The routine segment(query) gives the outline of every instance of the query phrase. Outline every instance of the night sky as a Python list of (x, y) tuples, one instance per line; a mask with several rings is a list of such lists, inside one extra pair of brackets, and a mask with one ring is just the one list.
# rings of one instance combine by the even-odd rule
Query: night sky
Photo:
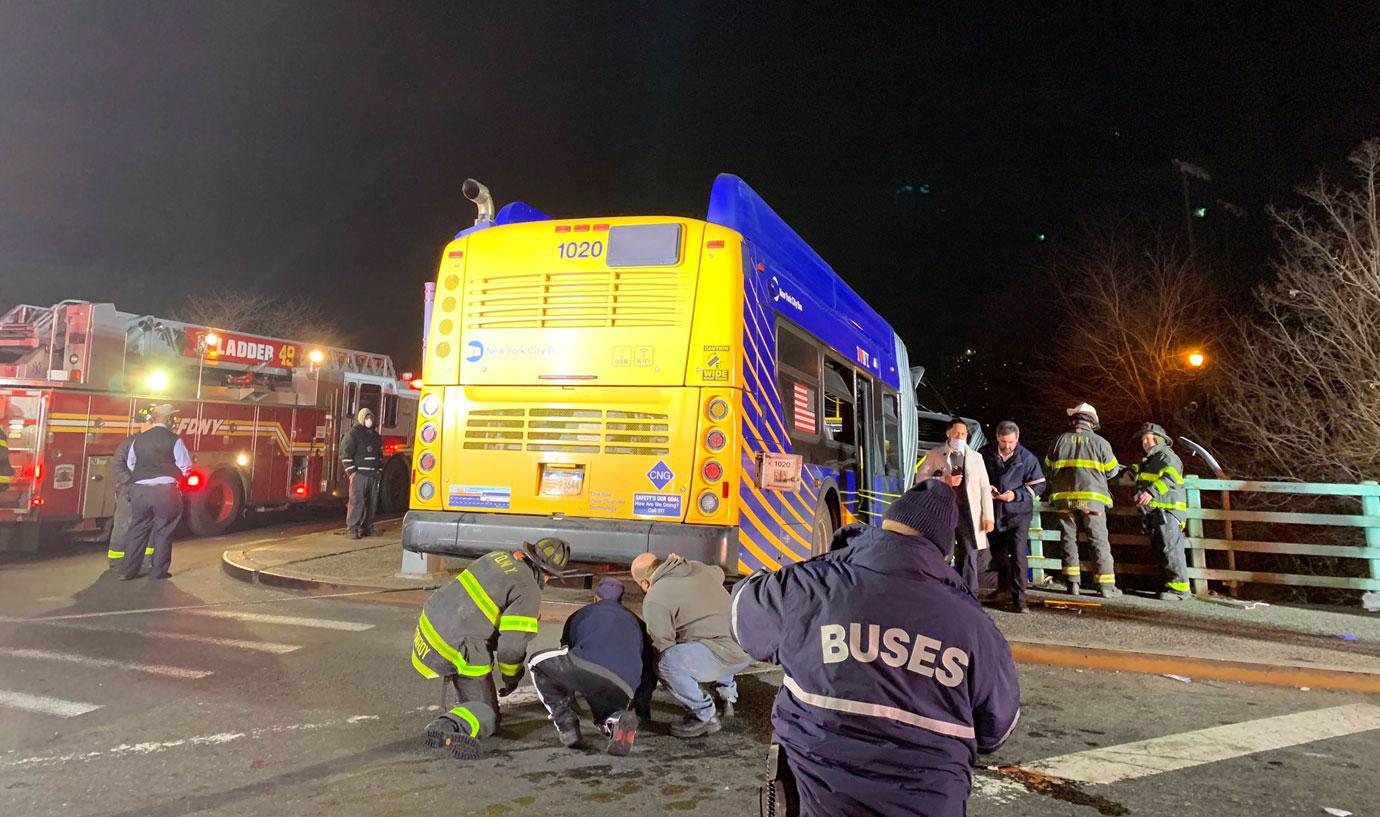
[[(475, 217), (459, 186), (468, 175), (486, 182), (501, 204), (518, 198), (557, 216), (668, 213), (703, 217), (713, 176), (726, 170), (744, 177), (903, 335), (917, 364), (959, 347), (996, 344), (991, 328), (1040, 324), (1018, 296), (1033, 264), (1082, 220), (1108, 211), (1143, 215), (1181, 229), (1182, 207), (1174, 157), (1206, 167), (1215, 180), (1195, 191), (1195, 206), (1212, 206), (1201, 228), (1229, 253), (1269, 245), (1262, 208), (1380, 131), (1380, 7), (1355, 3), (1270, 4), (1226, 16), (1197, 3), (1177, 12), (1057, 11), (1036, 3), (1019, 12), (819, 16), (815, 11), (746, 12), (737, 4), (631, 4), (605, 10), (589, 4), (136, 2), (0, 2), (0, 304), (112, 299), (124, 310), (166, 315), (189, 292), (218, 285), (321, 298), (360, 348), (388, 352), (406, 369), (418, 362), (422, 281), (432, 278), (442, 245)], [(1247, 222), (1227, 226), (1218, 199), (1247, 208)]]

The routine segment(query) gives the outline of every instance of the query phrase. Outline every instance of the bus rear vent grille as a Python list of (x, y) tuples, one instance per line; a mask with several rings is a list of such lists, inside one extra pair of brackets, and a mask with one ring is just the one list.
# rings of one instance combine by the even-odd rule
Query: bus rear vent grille
[(464, 304), (465, 326), (470, 329), (657, 327), (679, 327), (687, 320), (688, 310), (682, 308), (690, 283), (687, 276), (675, 270), (622, 270), (582, 271), (475, 276), (467, 284)]
[(594, 409), (574, 409), (514, 408), (471, 411), (466, 418), (463, 447), (468, 450), (551, 452), (592, 454), (669, 455), (669, 415), (652, 413)]

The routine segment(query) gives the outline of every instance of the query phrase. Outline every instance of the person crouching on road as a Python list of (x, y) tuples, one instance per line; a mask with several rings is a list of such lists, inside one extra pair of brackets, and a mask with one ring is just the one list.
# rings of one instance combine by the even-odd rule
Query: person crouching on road
[[(559, 538), (544, 538), (518, 552), (493, 551), (474, 560), (463, 572), (428, 598), (414, 634), (411, 662), (415, 670), (427, 679), (442, 678), (457, 690), (458, 704), (427, 726), (425, 733), (428, 746), (450, 749), (452, 756), (463, 759), (478, 758), (480, 740), (496, 732), (499, 722), (497, 697), (509, 695), (522, 681), (527, 644), (537, 633), (542, 588), (547, 579), (565, 576), (570, 556), (569, 544)], [(503, 685), (501, 694), (497, 691), (492, 675), (495, 659)]]
[(174, 406), (162, 403), (151, 410), (153, 425), (133, 439), (126, 460), (131, 482), (131, 513), (128, 533), (125, 538), (120, 580), (125, 581), (138, 578), (146, 549), (153, 549), (149, 579), (166, 579), (170, 577), (172, 537), (183, 512), (180, 481), (191, 469), (192, 461), (184, 442), (169, 428), (174, 414)]
[(1159, 555), (1165, 588), (1157, 597), (1162, 600), (1179, 601), (1192, 599), (1186, 564), (1184, 528), (1187, 508), (1182, 461), (1171, 449), (1172, 440), (1161, 425), (1146, 422), (1137, 434), (1145, 455), (1134, 469), (1137, 489), (1135, 504), (1141, 510), (1143, 525), (1153, 550)]
[(366, 407), (357, 412), (355, 422), (341, 441), (340, 456), (349, 480), (347, 515), (347, 535), (351, 540), (373, 535), (373, 526), (383, 465), (381, 435), (374, 429), (375, 421), (373, 412)]
[(590, 708), (595, 726), (608, 739), (606, 752), (620, 757), (630, 753), (639, 723), (639, 715), (649, 716), (650, 695), (655, 685), (655, 676), (650, 674), (653, 657), (645, 627), (636, 615), (622, 606), (623, 584), (613, 577), (604, 577), (595, 588), (596, 601), (579, 609), (566, 620), (559, 648), (532, 654), (527, 665), (538, 695), (565, 746), (574, 748), (582, 741), (575, 695), (583, 695)]
[(1006, 741), (1019, 719), (1021, 693), (1008, 642), (948, 564), (956, 506), (952, 488), (937, 479), (911, 487), (885, 511), (881, 528), (855, 525), (840, 529), (831, 552), (774, 572), (760, 571), (738, 583), (733, 592), (732, 634), (754, 659), (779, 663), (786, 674), (771, 715), (776, 737), (795, 783), (801, 815), (926, 815), (930, 817), (963, 817), (971, 790), (971, 770), (978, 753), (992, 753)]
[(732, 717), (737, 695), (735, 676), (752, 662), (728, 632), (730, 596), (724, 588), (725, 574), (720, 567), (687, 560), (673, 553), (664, 560), (645, 552), (634, 559), (631, 565), (632, 578), (644, 589), (643, 616), (654, 649), (659, 653), (656, 673), (678, 701), (689, 709), (688, 715), (670, 727), (673, 737), (694, 738), (718, 732), (722, 727), (713, 699), (700, 685), (712, 682), (723, 702), (723, 718)]

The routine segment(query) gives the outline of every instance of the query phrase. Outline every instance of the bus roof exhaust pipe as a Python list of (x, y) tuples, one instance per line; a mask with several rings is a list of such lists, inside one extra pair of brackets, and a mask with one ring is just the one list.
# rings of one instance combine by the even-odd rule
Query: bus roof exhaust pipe
[(493, 199), (489, 190), (485, 185), (472, 178), (467, 178), (462, 185), (462, 191), (465, 197), (475, 203), (477, 211), (476, 225), (492, 223), (494, 219), (494, 206)]

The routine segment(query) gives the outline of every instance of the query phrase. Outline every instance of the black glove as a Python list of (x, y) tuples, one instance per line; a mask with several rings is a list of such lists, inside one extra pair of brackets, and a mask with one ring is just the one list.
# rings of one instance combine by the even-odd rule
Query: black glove
[(520, 684), (523, 677), (523, 673), (521, 669), (517, 674), (511, 676), (507, 675), (502, 675), (503, 682), (499, 694), (500, 697), (506, 697), (514, 691)]

